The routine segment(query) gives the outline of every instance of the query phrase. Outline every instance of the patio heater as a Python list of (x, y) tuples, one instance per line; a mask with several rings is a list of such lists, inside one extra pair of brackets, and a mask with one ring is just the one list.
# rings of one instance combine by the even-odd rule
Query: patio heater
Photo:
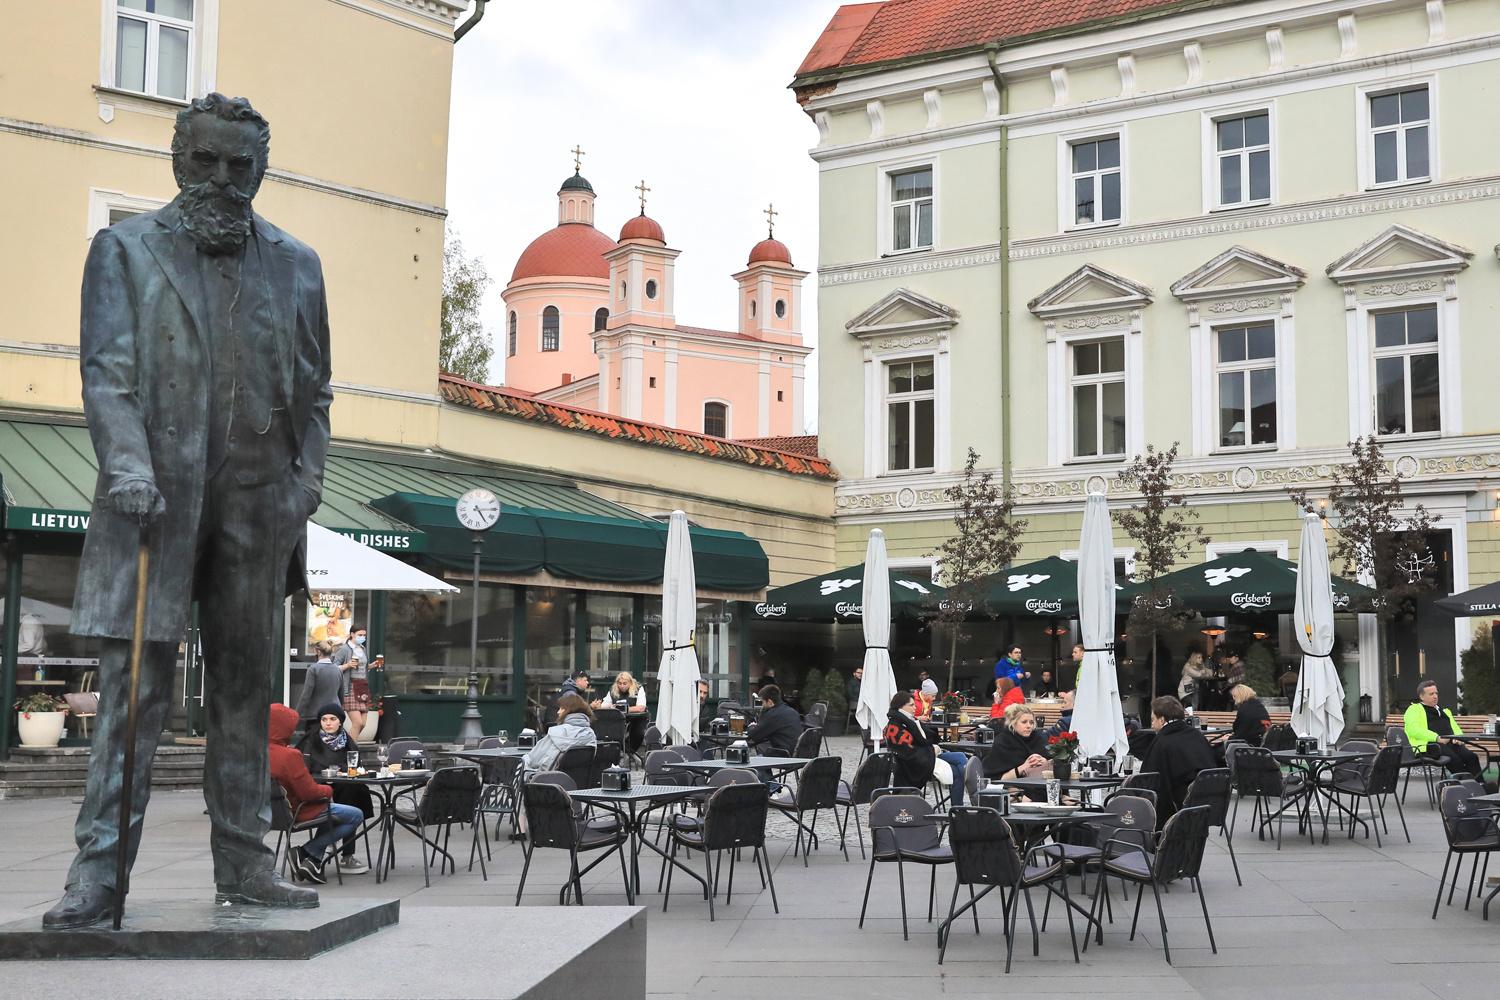
[(483, 739), (482, 718), (478, 707), (479, 685), (477, 657), (478, 627), (480, 611), (480, 566), (485, 535), (498, 521), (501, 511), (500, 503), (493, 493), (483, 488), (477, 488), (467, 492), (457, 500), (455, 509), (458, 519), (463, 526), (470, 529), (473, 545), (473, 572), (472, 576), (473, 596), (471, 626), (470, 661), (471, 668), (468, 677), (466, 705), (455, 740), (465, 746), (474, 746)]

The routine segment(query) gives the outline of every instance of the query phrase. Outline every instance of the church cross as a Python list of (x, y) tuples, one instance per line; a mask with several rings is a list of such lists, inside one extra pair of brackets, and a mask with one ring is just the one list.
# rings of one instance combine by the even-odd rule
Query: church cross
[(645, 215), (646, 195), (651, 190), (646, 184), (643, 178), (635, 188), (638, 192), (640, 203), (640, 210), (642, 215)]
[(779, 214), (774, 208), (773, 203), (768, 203), (768, 207), (762, 213), (766, 215), (768, 224), (768, 238), (773, 238), (774, 234), (774, 217)]
[(575, 174), (581, 173), (581, 159), (585, 152), (577, 144), (570, 152), (573, 154), (575, 163)]

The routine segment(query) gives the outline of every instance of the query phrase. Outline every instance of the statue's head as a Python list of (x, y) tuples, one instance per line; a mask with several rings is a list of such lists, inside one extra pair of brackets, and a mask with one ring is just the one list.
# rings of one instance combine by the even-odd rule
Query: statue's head
[(240, 249), (249, 235), (252, 217), (251, 204), (267, 168), (269, 145), (269, 124), (244, 98), (227, 98), (215, 92), (195, 100), (177, 116), (171, 147), (174, 175), (180, 190), (178, 202), (183, 224), (201, 251), (216, 255)]

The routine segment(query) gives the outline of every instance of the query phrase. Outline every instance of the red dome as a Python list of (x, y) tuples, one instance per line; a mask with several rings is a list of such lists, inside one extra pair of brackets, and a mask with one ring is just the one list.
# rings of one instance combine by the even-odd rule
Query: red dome
[(531, 242), (518, 259), (511, 277), (512, 283), (523, 279), (550, 276), (584, 277), (609, 280), (609, 265), (602, 255), (615, 248), (616, 244), (606, 235), (590, 225), (582, 223), (564, 223), (546, 232)]
[(665, 238), (663, 229), (657, 222), (643, 214), (641, 214), (628, 220), (622, 228), (619, 238), (620, 243), (632, 239), (650, 240), (665, 244)]
[(772, 238), (768, 238), (756, 244), (751, 250), (748, 261), (749, 265), (764, 262), (781, 263), (791, 266), (792, 261), (788, 248), (781, 242)]

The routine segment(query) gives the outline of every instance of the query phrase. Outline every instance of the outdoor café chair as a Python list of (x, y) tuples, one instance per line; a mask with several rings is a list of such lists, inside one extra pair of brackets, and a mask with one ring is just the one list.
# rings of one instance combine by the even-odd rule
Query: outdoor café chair
[[(1100, 877), (1096, 882), (1090, 913), (1092, 923), (1098, 926), (1098, 944), (1103, 944), (1102, 924), (1098, 923), (1101, 886), (1107, 876), (1138, 884), (1137, 901), (1131, 927), (1130, 940), (1134, 940), (1145, 886), (1152, 888), (1157, 908), (1166, 962), (1171, 965), (1167, 926), (1161, 903), (1161, 893), (1171, 881), (1187, 878), (1198, 896), (1213, 953), (1217, 950), (1203, 888), (1199, 876), (1209, 828), (1209, 809), (1206, 805), (1182, 808), (1168, 819), (1150, 851), (1129, 850), (1135, 840), (1112, 838), (1104, 843)], [(1118, 842), (1126, 851), (1114, 852), (1111, 847)]]
[(1409, 787), (1412, 770), (1421, 771), (1424, 778), (1430, 805), (1436, 805), (1435, 780), (1443, 777), (1446, 773), (1439, 760), (1417, 754), (1406, 734), (1403, 726), (1396, 725), (1386, 727), (1386, 744), (1400, 746), (1402, 750), (1400, 769), (1405, 775), (1401, 791), (1401, 801), (1404, 802)]
[[(287, 872), (292, 847), (291, 834), (308, 832), (310, 842), (317, 834), (319, 828), (328, 822), (327, 799), (312, 800), (325, 806), (322, 811), (308, 820), (300, 821), (295, 820), (296, 812), (288, 801), (285, 791), (279, 784), (273, 783), (271, 788), (272, 830), (278, 834), (273, 853), (273, 865), (278, 857), (283, 878)], [(343, 885), (340, 861), (340, 851), (334, 850), (335, 873), (339, 884)], [(368, 857), (369, 849), (366, 841), (366, 852)]]
[(863, 759), (859, 765), (852, 783), (840, 780), (835, 812), (837, 818), (839, 809), (844, 810), (839, 822), (841, 844), (846, 844), (847, 829), (852, 815), (862, 860), (865, 858), (864, 842), (859, 807), (869, 805), (877, 789), (888, 786), (893, 778), (894, 768), (894, 757), (888, 752), (879, 752)]
[[(1307, 795), (1306, 781), (1301, 774), (1284, 774), (1270, 751), (1263, 747), (1246, 747), (1237, 751), (1234, 784), (1239, 797), (1235, 802), (1230, 824), (1235, 826), (1240, 801), (1245, 797), (1253, 797), (1255, 802), (1250, 821), (1257, 831), (1257, 839), (1263, 839), (1265, 827), (1275, 819), (1277, 848), (1281, 850), (1284, 815), (1288, 808), (1298, 808), (1298, 831), (1302, 831), (1305, 822), (1311, 837), (1311, 822), (1305, 820), (1300, 809)], [(1280, 808), (1271, 813), (1270, 801), (1274, 797), (1281, 802)]]
[(811, 759), (819, 756), (824, 731), (820, 728), (810, 728), (803, 731), (797, 738), (790, 756), (794, 758)]
[(612, 742), (624, 746), (626, 740), (626, 730), (627, 726), (625, 713), (619, 709), (611, 708), (595, 709), (592, 728), (599, 743)]
[[(789, 789), (784, 788), (771, 797), (770, 804), (783, 814), (794, 819), (798, 831), (794, 847), (794, 858), (801, 847), (804, 860), (804, 867), (808, 867), (810, 853), (817, 841), (816, 828), (818, 813), (825, 809), (833, 811), (837, 807), (842, 761), (840, 757), (817, 757), (802, 770), (794, 793)], [(848, 857), (846, 844), (841, 837), (841, 846), (846, 862)], [(810, 822), (804, 823), (804, 819), (811, 812)], [(833, 812), (834, 818), (837, 823), (837, 813)]]
[[(559, 891), (559, 905), (564, 905), (570, 887), (579, 906), (583, 904), (581, 878), (614, 853), (618, 856), (628, 904), (633, 905), (634, 901), (625, 853), (628, 833), (618, 825), (612, 830), (594, 828), (579, 819), (572, 801), (563, 785), (539, 778), (551, 772), (543, 772), (527, 782), (523, 789), (523, 803), (527, 824), (527, 836), (523, 846), (525, 858), (515, 904), (520, 905), (534, 852), (538, 848), (568, 850), (570, 860), (569, 877)], [(596, 850), (603, 852), (583, 869), (579, 868), (579, 853)]]
[(1262, 740), (1262, 748), (1270, 751), (1293, 750), (1297, 749), (1297, 733), (1288, 723), (1269, 726)]
[(1473, 896), (1473, 889), (1480, 856), (1484, 855), (1484, 868), (1487, 875), (1489, 855), (1500, 848), (1500, 826), (1495, 812), (1477, 806), (1472, 800), (1483, 792), (1483, 786), (1473, 781), (1455, 781), (1439, 789), (1439, 806), (1447, 848), (1443, 870), (1433, 908), (1432, 918), (1436, 919), (1449, 869), (1454, 857), (1458, 858), (1452, 884), (1449, 888), (1447, 905), (1451, 905), (1454, 891), (1461, 876), (1464, 855), (1471, 856), (1471, 873), (1464, 906), (1467, 911)]
[(595, 746), (579, 746), (569, 748), (560, 752), (553, 765), (552, 770), (560, 771), (568, 775), (574, 782), (576, 787), (581, 788), (589, 787), (589, 781), (592, 764), (595, 753)]
[[(1068, 919), (1075, 963), (1079, 962), (1079, 950), (1067, 886), (1067, 867), (1052, 845), (1035, 845), (1023, 860), (1011, 829), (996, 809), (985, 807), (968, 806), (952, 808), (948, 814), (951, 851), (957, 875), (947, 917), (938, 928), (939, 964), (943, 963), (954, 920), (968, 909), (973, 917), (976, 935), (979, 931), (977, 902), (999, 887), (1007, 946), (1006, 973), (1010, 973), (1019, 908), (1024, 899), (1031, 924), (1034, 956), (1039, 954), (1039, 935), (1030, 896), (1031, 888), (1042, 887), (1061, 896)], [(970, 900), (957, 907), (960, 886), (969, 888)], [(984, 886), (976, 895), (974, 886)]]
[[(1393, 745), (1378, 750), (1370, 767), (1365, 771), (1354, 770), (1341, 773), (1336, 769), (1329, 790), (1337, 799), (1346, 796), (1350, 799), (1350, 812), (1361, 797), (1371, 804), (1371, 826), (1375, 827), (1377, 847), (1381, 846), (1380, 829), (1375, 822), (1377, 810), (1380, 822), (1390, 833), (1384, 810), (1385, 799), (1394, 795), (1399, 780), (1402, 751), (1402, 747)], [(1411, 842), (1399, 796), (1395, 796), (1396, 807), (1407, 842)], [(1352, 823), (1349, 836), (1355, 834)]]
[[(471, 765), (445, 767), (435, 770), (425, 786), (412, 814), (408, 816), (399, 811), (394, 815), (396, 823), (417, 834), (422, 843), (425, 884), (430, 887), (430, 863), (436, 861), (441, 853), (440, 873), (449, 866), (456, 874), (456, 862), (447, 849), (454, 823), (470, 824), (472, 828), (471, 863), (479, 845), (479, 826), (472, 824), (481, 798), (482, 781), (480, 771)], [(479, 859), (483, 879), (487, 882), (487, 872), (483, 856)], [(438, 843), (438, 830), (442, 832), (442, 845)], [(432, 839), (428, 840), (428, 829), (433, 831)], [(432, 849), (430, 860), (427, 850), (428, 846)]]
[(1209, 810), (1208, 826), (1219, 828), (1226, 841), (1236, 879), (1237, 885), (1243, 885), (1239, 871), (1232, 841), (1233, 831), (1228, 822), (1232, 785), (1232, 781), (1228, 767), (1201, 770), (1189, 787), (1184, 802), (1184, 807), (1207, 806)]
[(931, 870), (928, 921), (933, 919), (936, 867), (953, 863), (953, 851), (943, 841), (942, 828), (932, 815), (933, 806), (918, 793), (877, 794), (869, 808), (868, 817), (872, 836), (869, 870), (858, 927), (863, 928), (875, 866), (882, 863), (896, 863), (898, 874), (904, 940), (909, 940), (904, 869), (907, 863), (929, 866)]
[[(724, 852), (730, 852), (730, 867), (725, 904), (731, 904), (735, 865), (740, 849), (750, 847), (764, 888), (769, 886), (773, 903), (773, 912), (779, 913), (769, 857), (762, 858), (765, 847), (765, 829), (768, 812), (768, 788), (757, 779), (749, 782), (737, 780), (716, 789), (707, 801), (701, 826), (696, 829), (673, 828), (670, 833), (671, 853), (674, 858), (679, 849), (702, 851), (704, 857), (705, 873), (703, 878), (711, 922), (715, 920), (714, 899), (717, 893)], [(675, 865), (668, 865), (663, 911), (667, 910)], [(720, 855), (716, 864), (710, 856)]]
[(602, 741), (596, 745), (588, 772), (586, 783), (579, 787), (592, 788), (600, 787), (603, 773), (606, 769), (620, 765), (622, 757), (622, 747), (620, 743)]

